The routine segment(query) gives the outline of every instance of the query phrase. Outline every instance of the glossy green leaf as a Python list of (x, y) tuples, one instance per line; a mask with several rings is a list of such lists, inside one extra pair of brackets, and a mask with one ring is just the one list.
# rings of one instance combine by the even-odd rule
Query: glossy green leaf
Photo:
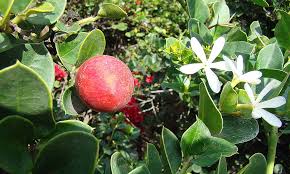
[(260, 72), (262, 72), (263, 78), (271, 78), (276, 79), (280, 81), (283, 81), (284, 79), (287, 75), (288, 74), (284, 71), (277, 69), (259, 69)]
[(237, 153), (238, 149), (235, 145), (223, 139), (214, 137), (210, 137), (202, 140), (203, 149), (204, 151), (200, 154), (195, 156), (194, 163), (195, 164), (203, 167), (210, 166), (220, 159), (221, 156), (229, 157)]
[(188, 28), (190, 32), (190, 36), (193, 37), (197, 38), (201, 43), (205, 43), (209, 45), (213, 42), (213, 38), (211, 34), (209, 29), (202, 23), (197, 20), (198, 19), (191, 18), (188, 23)]
[(127, 162), (122, 156), (120, 152), (115, 152), (111, 157), (111, 170), (112, 174), (127, 174), (129, 173), (130, 169)]
[(197, 118), (196, 122), (185, 131), (182, 136), (180, 145), (184, 156), (186, 157), (187, 156), (200, 154), (203, 150), (203, 147), (201, 142), (202, 140), (211, 136), (211, 134), (209, 130), (206, 126), (201, 120)]
[(99, 141), (91, 134), (80, 131), (71, 131), (55, 136), (54, 138), (47, 142), (45, 146), (41, 149), (36, 158), (33, 173), (36, 174), (50, 173), (51, 174), (62, 174), (66, 173), (75, 174), (85, 173), (88, 174), (93, 174), (96, 166), (96, 162), (98, 155), (99, 145)]
[(32, 24), (41, 25), (49, 25), (57, 22), (58, 20), (64, 12), (67, 2), (67, 0), (46, 0), (46, 2), (51, 3), (54, 8), (55, 9), (51, 12), (45, 13), (39, 13), (34, 15), (28, 16), (30, 17), (26, 19)]
[(131, 171), (129, 174), (151, 174), (147, 167), (144, 165), (142, 166), (140, 166)]
[(117, 19), (124, 18), (122, 17), (127, 17), (127, 13), (122, 9), (118, 6), (114, 4), (108, 3), (103, 3), (100, 7), (100, 8), (98, 12), (98, 16), (103, 17)]
[(33, 166), (32, 158), (28, 149), (28, 143), (32, 142), (34, 133), (33, 124), (28, 120), (22, 117), (18, 116), (8, 116), (0, 121), (0, 140), (1, 138), (0, 145), (0, 168), (9, 173), (19, 174), (30, 173)]
[(200, 120), (201, 119), (209, 129), (212, 134), (217, 134), (221, 132), (223, 124), (223, 121), (222, 116), (220, 112), (216, 106), (209, 93), (204, 82), (202, 82), (199, 87), (200, 91), (199, 106), (198, 116)]
[(255, 22), (252, 22), (250, 26), (250, 30), (248, 38), (251, 42), (252, 41), (258, 37), (261, 37), (262, 35), (262, 30), (259, 22), (257, 21), (253, 21)]
[(11, 12), (15, 14), (18, 14), (25, 10), (29, 6), (32, 1), (33, 3), (33, 0), (14, 0), (13, 6), (12, 7)]
[(14, 65), (1, 70), (0, 71), (0, 108), (3, 114), (14, 114), (21, 115), (33, 122), (37, 130), (36, 132), (39, 136), (47, 134), (54, 126), (54, 120), (52, 114), (52, 97), (48, 88), (46, 84), (42, 78), (30, 68), (26, 66), (19, 62)]
[(242, 41), (247, 41), (247, 34), (243, 31), (242, 30), (240, 27), (233, 27), (235, 28), (231, 29), (227, 35), (227, 42)]
[(106, 43), (105, 37), (102, 31), (98, 29), (95, 29), (88, 34), (82, 43), (80, 47), (80, 49), (78, 53), (78, 59), (76, 64), (77, 68), (79, 66), (88, 59), (92, 57), (92, 56), (101, 55), (102, 55), (105, 49)]
[(262, 7), (269, 7), (269, 5), (266, 0), (251, 0), (253, 3), (258, 5)]
[(218, 136), (232, 143), (237, 144), (243, 143), (249, 141), (253, 139), (258, 135), (259, 131), (259, 126), (257, 120), (250, 118), (249, 119), (238, 117), (228, 116), (224, 116), (223, 119), (224, 120), (223, 129), (221, 133)]
[(46, 144), (49, 140), (56, 136), (66, 132), (73, 131), (81, 131), (89, 133), (91, 133), (93, 132), (93, 128), (90, 126), (78, 120), (63, 120), (65, 121), (60, 121), (56, 123), (55, 128), (49, 135), (44, 138), (42, 138), (38, 145), (38, 149), (42, 149)]
[(22, 63), (32, 69), (41, 76), (41, 77), (46, 83), (49, 89), (52, 90), (54, 81), (54, 66), (52, 57), (43, 43), (39, 43), (41, 44), (25, 44), (17, 46), (0, 54), (4, 59), (0, 59), (0, 69), (14, 64), (15, 63), (17, 59)]
[(161, 174), (162, 170), (162, 164), (158, 151), (154, 145), (150, 143), (147, 143), (147, 147), (146, 156), (145, 158), (147, 167), (149, 169), (150, 173), (152, 173)]
[(60, 21), (56, 21), (58, 22), (55, 25), (55, 26), (59, 31), (64, 32), (70, 34), (76, 34), (81, 30), (81, 26), (77, 23), (74, 23), (70, 26), (66, 26), (66, 24)]
[(259, 153), (255, 153), (257, 154), (252, 155), (249, 160), (249, 164), (248, 164), (238, 173), (241, 174), (252, 174), (257, 172), (258, 170), (260, 174), (261, 173), (266, 173), (267, 162), (263, 154)]
[(56, 43), (56, 48), (58, 55), (60, 58), (60, 59), (67, 70), (70, 71), (72, 70), (77, 61), (77, 56), (80, 49), (82, 43), (88, 34), (89, 33), (83, 32), (81, 32), (76, 35), (72, 35), (68, 37), (65, 41)]
[(210, 14), (209, 8), (208, 7), (204, 0), (188, 0), (187, 3), (188, 7), (188, 11), (191, 18), (195, 18), (196, 19), (202, 23), (203, 23), (209, 18)]
[(210, 26), (212, 26), (218, 24), (225, 24), (229, 23), (230, 17), (230, 12), (228, 7), (225, 1), (226, 0), (222, 0), (220, 1), (219, 1), (213, 4), (213, 18), (211, 19)]
[(238, 103), (238, 96), (237, 92), (233, 89), (230, 82), (227, 82), (224, 86), (220, 96), (219, 105), (220, 110), (224, 112), (234, 112)]
[(285, 48), (289, 50), (290, 50), (290, 26), (290, 14), (285, 12), (286, 11), (279, 11), (281, 15), (281, 18), (277, 24), (275, 28), (275, 35), (278, 42), (280, 46)]
[(228, 174), (227, 169), (227, 163), (225, 157), (221, 157), (218, 164), (216, 171), (216, 173), (214, 174)]
[(274, 69), (282, 69), (284, 61), (284, 58), (282, 53), (277, 43), (273, 43), (275, 44), (270, 44), (261, 49), (258, 55), (256, 65), (256, 69), (263, 69), (267, 68)]
[(0, 26), (1, 28), (4, 24), (5, 26), (5, 24), (9, 18), (9, 16), (12, 6), (14, 2), (14, 0), (1, 0), (0, 3), (0, 16), (2, 16), (2, 19), (0, 19)]
[(233, 57), (237, 55), (245, 54), (249, 55), (254, 52), (255, 46), (255, 45), (249, 43), (244, 41), (235, 41), (233, 42), (226, 42), (226, 43), (222, 51), (222, 53), (230, 57)]
[(181, 152), (178, 139), (177, 138), (169, 129), (163, 127), (161, 137), (161, 148), (163, 164), (165, 171), (163, 172), (170, 174), (175, 174), (178, 170), (181, 164), (181, 158), (182, 160), (181, 153)]
[(82, 102), (77, 93), (75, 87), (74, 88), (73, 86), (67, 89), (66, 89), (62, 97), (62, 102), (61, 100), (62, 107), (64, 110), (66, 114), (71, 115), (78, 115), (82, 113), (83, 112), (88, 109), (84, 103)]

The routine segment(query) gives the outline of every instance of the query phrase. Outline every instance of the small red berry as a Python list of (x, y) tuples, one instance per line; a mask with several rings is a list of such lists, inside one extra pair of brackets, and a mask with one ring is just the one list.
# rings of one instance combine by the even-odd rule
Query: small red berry
[(148, 76), (147, 75), (145, 80), (147, 84), (148, 83), (151, 84), (153, 82), (154, 78), (154, 76), (152, 75)]
[(55, 80), (59, 81), (63, 80), (66, 76), (67, 78), (67, 73), (63, 70), (61, 69), (59, 65), (55, 64), (54, 66), (55, 74)]

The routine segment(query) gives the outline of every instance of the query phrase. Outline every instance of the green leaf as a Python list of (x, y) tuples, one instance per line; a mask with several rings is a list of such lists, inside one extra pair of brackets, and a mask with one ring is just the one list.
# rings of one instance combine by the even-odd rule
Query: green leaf
[(106, 43), (105, 37), (102, 31), (98, 29), (96, 29), (90, 32), (89, 33), (84, 40), (81, 45), (80, 48), (78, 55), (78, 59), (76, 64), (77, 68), (79, 66), (88, 59), (92, 57), (92, 56), (101, 55), (102, 55), (105, 49)]
[(281, 69), (283, 68), (284, 58), (282, 53), (277, 43), (273, 43), (275, 44), (270, 44), (261, 49), (258, 55), (256, 65), (256, 69), (264, 69), (268, 68), (273, 69)]
[(11, 35), (4, 33), (0, 33), (0, 53), (1, 53), (12, 48), (18, 44), (19, 40), (15, 40), (17, 39), (15, 38)]
[(266, 0), (251, 0), (253, 3), (262, 7), (269, 7), (269, 5)]
[(254, 52), (255, 46), (255, 45), (249, 43), (244, 41), (235, 41), (233, 42), (226, 42), (224, 48), (223, 47), (222, 53), (230, 57), (233, 57), (237, 55), (245, 54), (249, 55)]
[(216, 171), (216, 173), (214, 174), (227, 174), (228, 173), (227, 170), (227, 163), (225, 158), (223, 157), (221, 157), (218, 164)]
[(203, 81), (199, 86), (200, 92), (199, 107), (198, 116), (205, 124), (209, 129), (212, 134), (217, 134), (221, 132), (223, 124), (223, 121), (222, 116), (212, 99)]
[(252, 155), (249, 160), (249, 164), (248, 164), (238, 173), (241, 174), (252, 174), (257, 172), (258, 170), (261, 173), (266, 173), (266, 171), (267, 163), (265, 158), (263, 154), (259, 153), (255, 153), (257, 154)]
[(90, 126), (80, 121), (76, 120), (66, 120), (64, 121), (60, 121), (56, 123), (55, 128), (49, 135), (44, 138), (42, 138), (38, 145), (38, 149), (42, 149), (46, 144), (49, 140), (56, 136), (66, 132), (73, 131), (82, 131), (84, 132), (91, 133), (93, 132), (93, 128)]
[(150, 173), (161, 174), (162, 170), (162, 165), (160, 157), (158, 151), (154, 145), (150, 143), (147, 143), (147, 150), (145, 160), (146, 158), (146, 163), (148, 170), (149, 168)]
[(201, 43), (205, 43), (209, 45), (213, 42), (213, 37), (210, 32), (208, 28), (202, 23), (197, 20), (198, 19), (191, 18), (188, 23), (188, 28), (190, 32), (190, 36), (193, 37), (197, 38)]
[(150, 172), (146, 166), (144, 165), (142, 166), (140, 166), (131, 171), (129, 174), (150, 174)]
[(82, 43), (88, 34), (89, 33), (83, 32), (81, 32), (76, 35), (72, 35), (68, 37), (65, 41), (56, 43), (56, 49), (61, 61), (65, 67), (68, 71), (72, 71), (73, 68), (77, 61), (77, 56), (79, 51), (82, 44)]
[(59, 31), (64, 32), (70, 34), (76, 34), (81, 30), (81, 26), (77, 23), (74, 23), (70, 26), (66, 26), (66, 24), (60, 21), (56, 21), (58, 22), (55, 25), (55, 26)]
[(1, 70), (0, 71), (0, 109), (3, 114), (9, 115), (14, 114), (21, 115), (33, 122), (37, 130), (36, 133), (40, 136), (46, 135), (54, 126), (54, 120), (52, 114), (52, 97), (48, 88), (46, 84), (42, 78), (30, 68), (24, 65), (18, 62), (14, 65)]
[(230, 82), (227, 82), (224, 86), (220, 96), (219, 105), (221, 111), (226, 112), (234, 112), (238, 103), (238, 96), (237, 92), (233, 89)]
[(72, 86), (65, 90), (65, 91), (62, 97), (62, 101), (61, 103), (64, 110), (66, 114), (71, 115), (78, 115), (88, 109), (84, 103), (81, 100), (78, 95), (74, 86)]
[(127, 162), (122, 156), (120, 152), (115, 152), (111, 157), (111, 168), (112, 174), (128, 174), (130, 169)]
[(219, 1), (215, 3), (214, 2), (213, 9), (213, 18), (212, 18), (209, 26), (212, 26), (218, 24), (225, 24), (229, 23), (230, 17), (230, 12), (228, 7), (225, 1), (226, 0), (222, 0), (220, 1)]
[(108, 3), (102, 3), (104, 4), (100, 5), (100, 8), (98, 12), (98, 16), (108, 18), (119, 19), (125, 17), (127, 17), (127, 13), (122, 9), (118, 6), (114, 4)]
[(34, 1), (32, 0), (14, 0), (13, 6), (12, 7), (11, 12), (15, 14), (19, 14), (27, 8), (28, 8), (28, 6)]
[(227, 42), (242, 41), (247, 41), (247, 34), (243, 31), (242, 30), (240, 27), (236, 27), (232, 29), (231, 29), (227, 35)]
[(163, 127), (162, 131), (161, 140), (161, 148), (163, 164), (165, 171), (164, 173), (173, 174), (175, 174), (178, 170), (181, 164), (181, 158), (182, 160), (181, 153), (179, 143), (179, 142), (176, 136), (168, 129)]
[(220, 159), (221, 156), (229, 157), (237, 153), (238, 149), (235, 145), (223, 139), (214, 137), (210, 137), (202, 140), (203, 147), (204, 151), (199, 155), (196, 155), (196, 157), (194, 161), (194, 164), (198, 165), (203, 167), (210, 166)]
[(211, 136), (211, 134), (209, 130), (206, 126), (201, 120), (197, 118), (196, 122), (185, 131), (182, 136), (180, 145), (183, 153), (185, 157), (192, 155), (195, 155), (199, 154), (203, 151), (202, 140)]
[(271, 78), (276, 79), (280, 81), (283, 81), (287, 75), (288, 74), (284, 71), (276, 69), (261, 69), (258, 71), (262, 72), (263, 78)]
[(255, 119), (251, 118), (248, 119), (239, 117), (228, 116), (224, 116), (223, 119), (224, 120), (223, 129), (221, 133), (218, 136), (232, 143), (237, 144), (243, 143), (251, 140), (255, 138), (259, 132), (259, 127), (258, 123)]
[(1, 57), (5, 57), (4, 59), (0, 59), (0, 64), (1, 62), (0, 68), (3, 68), (12, 65), (16, 62), (17, 58), (20, 62), (32, 69), (41, 76), (41, 77), (46, 83), (49, 89), (52, 90), (54, 81), (54, 68), (52, 56), (50, 54), (43, 43), (39, 43), (41, 44), (26, 44), (20, 45), (2, 53), (0, 53)]
[(127, 23), (121, 22), (120, 23), (112, 25), (112, 29), (116, 29), (120, 31), (125, 31), (129, 28), (128, 27)]
[(46, 13), (54, 11), (55, 8), (54, 7), (51, 3), (47, 2), (44, 2), (35, 7), (29, 9), (25, 11), (25, 16), (27, 16), (27, 17), (34, 14), (42, 13)]
[(66, 0), (46, 0), (46, 2), (52, 4), (52, 5), (54, 8), (55, 9), (51, 12), (45, 13), (39, 13), (28, 17), (27, 19), (31, 24), (42, 25), (48, 25), (56, 23), (61, 16), (64, 12), (67, 2)]
[(277, 24), (275, 28), (275, 36), (280, 46), (286, 49), (290, 50), (290, 42), (289, 37), (290, 39), (290, 27), (289, 29), (290, 23), (290, 14), (286, 13), (285, 11), (281, 11), (280, 9), (279, 13), (280, 11), (281, 18)]
[(33, 124), (28, 120), (22, 117), (18, 116), (8, 116), (0, 121), (0, 137), (1, 141), (0, 142), (0, 168), (9, 173), (19, 174), (22, 173), (30, 173), (33, 166), (32, 158), (28, 149), (28, 143), (32, 142), (34, 133)]
[(257, 21), (253, 21), (255, 22), (252, 22), (250, 26), (250, 30), (248, 38), (251, 42), (252, 41), (258, 37), (261, 37), (262, 35), (262, 30), (259, 22)]
[(190, 15), (191, 18), (195, 18), (196, 19), (202, 23), (206, 23), (204, 22), (209, 18), (210, 14), (210, 13), (209, 9), (207, 5), (204, 1), (205, 0), (188, 0), (187, 3), (188, 7), (188, 11)]
[(41, 174), (45, 173), (56, 174), (62, 174), (66, 173), (75, 174), (85, 173), (86, 174), (93, 174), (95, 169), (98, 155), (99, 145), (99, 141), (91, 134), (79, 131), (71, 131), (58, 135), (46, 143), (46, 144), (37, 155), (33, 172), (35, 174)]
[(0, 17), (1, 15), (2, 19), (0, 19), (0, 27), (1, 27), (6, 24), (7, 20), (9, 20), (9, 16), (12, 6), (14, 2), (14, 0), (1, 0), (0, 3)]

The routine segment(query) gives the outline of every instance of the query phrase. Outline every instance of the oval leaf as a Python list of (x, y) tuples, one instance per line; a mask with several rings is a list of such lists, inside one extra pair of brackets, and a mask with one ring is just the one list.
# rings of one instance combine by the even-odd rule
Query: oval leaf
[(267, 162), (263, 154), (259, 153), (255, 153), (257, 154), (252, 155), (249, 160), (249, 164), (248, 164), (238, 173), (241, 174), (252, 174), (257, 172), (258, 170), (261, 173), (266, 173)]
[(111, 157), (111, 168), (112, 174), (128, 174), (130, 169), (129, 168), (127, 161), (123, 158), (120, 152), (115, 152)]
[(165, 166), (165, 172), (163, 173), (168, 173), (175, 174), (178, 170), (181, 164), (181, 158), (182, 160), (181, 153), (179, 143), (179, 142), (176, 136), (168, 129), (163, 127), (162, 131), (161, 140), (161, 150), (163, 158), (162, 157), (164, 168)]
[(95, 169), (96, 162), (98, 154), (99, 144), (97, 139), (92, 135), (84, 132), (76, 131), (69, 132), (63, 133), (55, 137), (46, 143), (46, 144), (39, 153), (36, 158), (35, 167), (34, 165), (33, 173), (38, 174), (48, 173), (53, 174), (61, 174), (65, 173), (76, 174), (84, 173), (89, 174), (93, 174)]
[(254, 119), (247, 119), (238, 117), (226, 116), (222, 118), (224, 119), (223, 129), (219, 136), (220, 137), (227, 140), (228, 141), (235, 144), (243, 143), (251, 140), (255, 138), (259, 132), (259, 127), (258, 122)]
[(220, 96), (219, 105), (221, 111), (231, 113), (229, 112), (234, 112), (238, 103), (238, 96), (237, 92), (233, 89), (230, 82), (227, 82), (224, 86)]
[(127, 16), (127, 13), (122, 9), (118, 6), (110, 3), (103, 3), (100, 7), (99, 11), (98, 12), (98, 16), (103, 17), (117, 19), (119, 19)]
[(14, 0), (13, 6), (12, 7), (11, 12), (15, 14), (18, 14), (25, 10), (28, 6), (33, 0)]
[(145, 160), (146, 158), (146, 163), (148, 170), (149, 168), (150, 173), (161, 174), (162, 170), (162, 165), (160, 157), (158, 152), (156, 148), (153, 144), (149, 143), (147, 143), (147, 150)]
[(187, 1), (188, 11), (189, 13), (191, 18), (195, 18), (196, 19), (202, 23), (203, 23), (209, 18), (210, 14), (209, 8), (208, 7), (204, 0), (189, 0)]
[(210, 95), (209, 94), (205, 84), (202, 82), (199, 87), (200, 91), (199, 107), (198, 116), (205, 124), (208, 128), (212, 134), (217, 134), (221, 132), (223, 124), (222, 116), (218, 109), (214, 103)]
[(0, 71), (0, 109), (3, 113), (10, 114), (18, 114), (23, 116), (33, 122), (37, 129), (36, 133), (40, 135), (44, 135), (48, 133), (54, 126), (54, 119), (52, 115), (52, 97), (48, 88), (46, 84), (38, 74), (28, 67), (18, 62), (14, 65), (1, 70)]
[(278, 43), (273, 43), (275, 44), (270, 44), (261, 49), (258, 55), (256, 65), (256, 69), (264, 69), (268, 68), (273, 69), (281, 69), (283, 68), (284, 58), (282, 53), (280, 49), (277, 44)]
[(280, 9), (281, 18), (277, 24), (275, 28), (275, 35), (278, 42), (280, 46), (285, 48), (289, 50), (290, 50), (290, 38), (289, 40), (290, 34), (290, 14), (289, 14), (284, 11), (281, 11)]
[(74, 88), (73, 86), (67, 89), (66, 89), (62, 97), (62, 101), (61, 103), (64, 110), (66, 114), (73, 115), (78, 115), (88, 109), (84, 103), (82, 102), (77, 93), (75, 87)]
[(4, 170), (9, 173), (30, 173), (33, 166), (32, 158), (28, 149), (28, 143), (32, 142), (34, 132), (33, 128), (33, 124), (28, 120), (22, 117), (18, 116), (8, 116), (0, 121), (0, 140), (1, 138), (0, 145), (0, 168)]

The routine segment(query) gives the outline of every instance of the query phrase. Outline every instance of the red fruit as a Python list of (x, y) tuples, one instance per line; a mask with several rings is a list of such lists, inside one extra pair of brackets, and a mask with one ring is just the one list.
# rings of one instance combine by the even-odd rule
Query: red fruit
[(75, 81), (76, 88), (80, 97), (87, 106), (92, 109), (96, 111), (107, 112), (111, 112), (119, 110), (126, 106), (126, 105), (130, 100), (132, 96), (134, 88), (134, 79), (130, 70), (123, 62), (116, 58), (111, 56), (104, 55), (102, 56), (96, 56), (91, 58), (83, 63), (78, 70), (76, 76), (76, 83)]
[(67, 73), (63, 70), (61, 69), (59, 65), (55, 64), (54, 66), (55, 74), (55, 80), (60, 81), (64, 79), (67, 75)]
[(148, 76), (147, 76), (145, 80), (146, 82), (150, 84), (151, 83), (153, 82), (154, 78), (154, 76), (150, 76), (152, 75)]

